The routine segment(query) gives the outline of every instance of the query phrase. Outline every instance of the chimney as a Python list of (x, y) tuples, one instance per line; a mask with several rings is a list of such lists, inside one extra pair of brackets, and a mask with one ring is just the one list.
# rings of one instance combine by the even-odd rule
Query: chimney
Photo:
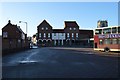
[(11, 23), (10, 19), (8, 22), (9, 23)]

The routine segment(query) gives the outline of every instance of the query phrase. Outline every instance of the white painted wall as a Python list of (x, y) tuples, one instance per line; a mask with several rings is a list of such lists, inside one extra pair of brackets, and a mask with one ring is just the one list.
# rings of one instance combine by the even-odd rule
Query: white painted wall
[[(52, 33), (52, 40), (64, 40), (65, 38), (65, 33), (57, 33)], [(54, 34), (55, 34), (57, 35), (55, 36)]]

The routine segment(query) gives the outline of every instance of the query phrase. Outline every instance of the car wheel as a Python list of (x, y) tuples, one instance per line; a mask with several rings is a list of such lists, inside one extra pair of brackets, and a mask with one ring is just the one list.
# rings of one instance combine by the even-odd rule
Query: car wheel
[(104, 52), (109, 52), (110, 50), (107, 46), (105, 49), (104, 47)]

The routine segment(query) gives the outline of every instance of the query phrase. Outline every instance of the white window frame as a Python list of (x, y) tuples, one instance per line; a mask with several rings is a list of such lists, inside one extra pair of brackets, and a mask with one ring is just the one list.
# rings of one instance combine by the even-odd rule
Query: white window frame
[(46, 35), (44, 32), (44, 37), (45, 39)]
[(72, 33), (72, 39), (74, 37), (74, 33)]
[(48, 33), (48, 38), (50, 38), (50, 33)]
[(41, 33), (39, 33), (39, 37), (41, 38)]
[(3, 37), (6, 38), (8, 37), (8, 32), (3, 32)]
[(48, 30), (48, 27), (46, 27), (46, 30)]
[(76, 28), (73, 29), (76, 30)]
[(76, 33), (76, 37), (78, 38), (78, 33)]
[(71, 26), (69, 29), (70, 30), (72, 30)]
[(67, 33), (67, 37), (69, 37), (69, 33)]
[(43, 26), (41, 29), (44, 30)]

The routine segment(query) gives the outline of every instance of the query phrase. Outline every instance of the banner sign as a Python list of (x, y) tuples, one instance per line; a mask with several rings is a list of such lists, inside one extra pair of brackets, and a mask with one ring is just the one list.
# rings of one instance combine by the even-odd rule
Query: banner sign
[(99, 38), (120, 38), (120, 34), (105, 34), (103, 35), (99, 35)]

